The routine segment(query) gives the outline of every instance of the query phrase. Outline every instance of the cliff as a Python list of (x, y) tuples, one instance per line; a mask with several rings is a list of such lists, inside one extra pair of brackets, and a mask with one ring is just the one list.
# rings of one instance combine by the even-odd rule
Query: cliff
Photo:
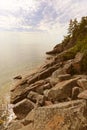
[(11, 103), (15, 105), (13, 105), (13, 110), (16, 115), (16, 119), (11, 122), (8, 126), (7, 130), (87, 130), (87, 76), (87, 17), (83, 17), (81, 21), (81, 22), (78, 23), (76, 19), (75, 20), (70, 22), (69, 29), (69, 31), (67, 35), (62, 42), (54, 47), (53, 50), (46, 53), (48, 56), (44, 65), (40, 67), (38, 71), (20, 80), (11, 91)]

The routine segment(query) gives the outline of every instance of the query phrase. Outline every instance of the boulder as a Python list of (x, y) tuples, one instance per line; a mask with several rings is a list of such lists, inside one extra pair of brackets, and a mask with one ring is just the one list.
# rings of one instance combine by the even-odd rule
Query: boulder
[(78, 78), (74, 78), (74, 79), (67, 80), (59, 83), (54, 87), (51, 89), (49, 91), (47, 96), (49, 100), (54, 101), (59, 101), (67, 99), (69, 97), (71, 97), (72, 93), (72, 87), (73, 89), (76, 85), (76, 80), (77, 82)]
[(63, 45), (61, 44), (57, 44), (59, 45), (55, 46), (53, 50), (48, 52), (45, 53), (49, 55), (54, 55), (59, 53), (63, 51)]
[(48, 98), (48, 94), (50, 90), (51, 89), (46, 89), (43, 94), (44, 94), (44, 96), (47, 100)]
[(80, 93), (80, 88), (76, 86), (76, 88), (75, 86), (72, 90), (72, 99), (75, 100), (78, 98), (78, 94)]
[(36, 103), (38, 101), (39, 104), (42, 105), (44, 104), (45, 98), (44, 96), (37, 93), (33, 91), (30, 91), (27, 97), (27, 98)]
[(21, 101), (14, 105), (13, 110), (15, 114), (17, 117), (17, 119), (21, 119), (25, 118), (28, 113), (35, 107), (35, 104), (29, 100), (27, 99), (25, 99)]
[(27, 97), (29, 85), (27, 84), (23, 84), (25, 85), (20, 85), (15, 88), (14, 91), (11, 92), (11, 96), (10, 100), (11, 104), (14, 104), (22, 100)]
[(83, 53), (79, 52), (78, 52), (75, 57), (72, 63), (72, 65), (74, 68), (76, 72), (80, 73), (81, 71), (81, 63), (83, 59), (83, 55), (84, 57)]
[(64, 63), (64, 64), (63, 68), (62, 68), (64, 72), (68, 74), (72, 74), (72, 59), (67, 61)]
[(38, 81), (30, 85), (28, 83), (23, 85), (20, 85), (15, 88), (14, 91), (11, 92), (11, 97), (10, 101), (13, 105), (14, 104), (22, 100), (27, 97), (27, 96), (30, 91), (35, 91), (41, 94), (43, 94), (43, 91), (46, 89), (51, 87), (51, 86), (48, 82), (44, 80), (39, 80), (41, 81)]
[(51, 77), (51, 75), (54, 71), (60, 67), (60, 64), (56, 64), (56, 65), (49, 67), (43, 71), (38, 72), (35, 76), (32, 76), (34, 77), (27, 81), (27, 82), (29, 85), (35, 83), (36, 81), (48, 78), (50, 75)]
[(79, 79), (77, 82), (78, 86), (82, 88), (83, 90), (87, 89), (87, 79)]
[(18, 79), (18, 80), (23, 78), (21, 77), (23, 76), (19, 75), (13, 78), (14, 79)]
[(20, 80), (22, 81), (16, 82), (18, 83), (14, 85), (16, 86), (12, 86), (14, 87), (9, 91), (13, 92), (20, 86), (28, 84), (27, 83), (27, 79), (26, 78), (24, 79)]
[(21, 121), (24, 126), (29, 125), (29, 124), (34, 122), (34, 117), (35, 109), (32, 109), (30, 113), (28, 113), (28, 115)]
[(62, 69), (64, 68), (60, 68), (58, 69), (52, 73), (52, 74), (51, 78), (56, 79), (58, 79), (58, 76), (61, 75), (66, 74), (66, 72)]
[(87, 130), (82, 128), (87, 128), (86, 126), (85, 126), (87, 122), (87, 118), (85, 117), (84, 113), (86, 110), (85, 105), (86, 107), (86, 101), (84, 100), (74, 100), (76, 101), (71, 101), (63, 103), (61, 103), (57, 104), (44, 107), (40, 107), (35, 110), (34, 123), (34, 129), (37, 130)]
[(86, 99), (87, 101), (87, 90), (85, 90), (79, 94), (78, 97), (80, 99)]
[(44, 90), (52, 88), (51, 87), (51, 86), (48, 82), (47, 84), (43, 84), (43, 85), (36, 88), (35, 91), (40, 94), (43, 94)]
[(52, 78), (51, 76), (50, 80), (50, 84), (53, 88), (59, 81), (59, 79), (57, 78)]

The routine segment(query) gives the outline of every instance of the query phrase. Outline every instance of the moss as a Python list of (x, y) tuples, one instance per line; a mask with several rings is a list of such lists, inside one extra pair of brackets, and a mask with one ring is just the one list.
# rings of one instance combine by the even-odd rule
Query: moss
[(84, 54), (87, 50), (87, 36), (86, 36), (82, 39), (78, 38), (76, 41), (75, 45), (70, 49), (66, 52), (67, 53), (63, 55), (63, 59), (66, 60), (73, 59), (75, 56), (77, 52), (84, 52)]

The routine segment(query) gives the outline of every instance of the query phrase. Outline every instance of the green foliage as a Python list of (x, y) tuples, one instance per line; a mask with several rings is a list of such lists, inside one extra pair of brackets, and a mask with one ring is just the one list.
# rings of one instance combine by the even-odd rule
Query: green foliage
[[(72, 20), (74, 21), (70, 20), (70, 22), (68, 32), (68, 34), (64, 39), (62, 43), (64, 47), (65, 46), (66, 49), (69, 44), (67, 43), (73, 43), (72, 46), (73, 47), (69, 49), (65, 52), (67, 53), (63, 55), (63, 59), (66, 60), (73, 59), (75, 56), (77, 52), (82, 52), (86, 53), (87, 51), (87, 17), (82, 17), (81, 22), (78, 23), (76, 19)], [(84, 62), (82, 66), (83, 66), (84, 70), (86, 69), (87, 64), (84, 63), (86, 63), (87, 59), (87, 55), (86, 55), (83, 61)]]

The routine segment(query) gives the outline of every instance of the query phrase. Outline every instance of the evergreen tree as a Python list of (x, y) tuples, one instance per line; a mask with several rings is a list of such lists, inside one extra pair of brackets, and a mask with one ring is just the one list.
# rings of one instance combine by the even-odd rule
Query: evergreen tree
[(71, 18), (69, 25), (68, 31), (68, 35), (72, 36), (73, 28), (73, 20)]

